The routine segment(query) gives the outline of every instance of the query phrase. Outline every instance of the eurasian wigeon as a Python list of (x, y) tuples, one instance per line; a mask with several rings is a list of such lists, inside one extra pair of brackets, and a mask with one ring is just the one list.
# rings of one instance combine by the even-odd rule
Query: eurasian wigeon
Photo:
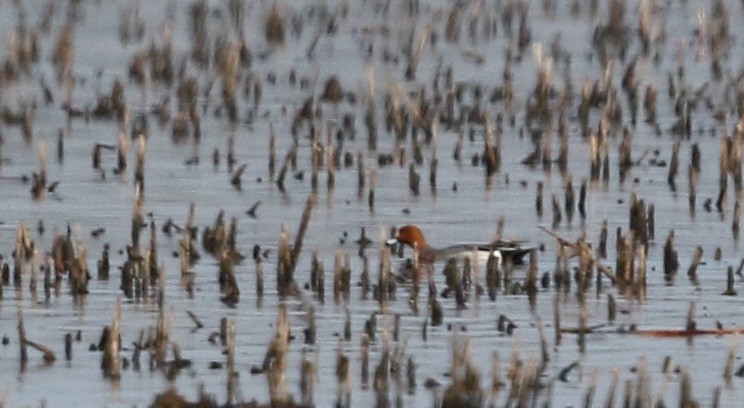
[(489, 244), (459, 244), (441, 248), (434, 248), (428, 244), (421, 230), (416, 225), (405, 225), (398, 229), (394, 238), (387, 241), (388, 246), (397, 243), (406, 245), (418, 251), (418, 258), (419, 262), (431, 263), (440, 260), (446, 260), (450, 258), (471, 258), (475, 257), (479, 265), (485, 265), (488, 259), (492, 254), (501, 263), (504, 258), (509, 258), (513, 264), (523, 264), (525, 256), (536, 248), (527, 247), (521, 247), (519, 241), (496, 241)]

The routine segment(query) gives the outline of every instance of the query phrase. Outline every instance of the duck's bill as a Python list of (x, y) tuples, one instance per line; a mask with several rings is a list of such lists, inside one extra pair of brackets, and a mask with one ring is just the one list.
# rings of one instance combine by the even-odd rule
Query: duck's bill
[(398, 243), (398, 240), (395, 238), (391, 238), (393, 239), (389, 239), (385, 242), (387, 246), (392, 246)]

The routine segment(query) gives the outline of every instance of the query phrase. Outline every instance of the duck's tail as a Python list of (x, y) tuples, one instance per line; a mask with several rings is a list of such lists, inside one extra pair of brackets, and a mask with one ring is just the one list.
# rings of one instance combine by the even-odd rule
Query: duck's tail
[(504, 259), (509, 258), (511, 259), (513, 265), (520, 265), (526, 263), (528, 254), (537, 249), (536, 247), (530, 247), (526, 248), (522, 247), (511, 247), (510, 246), (499, 248), (499, 249)]

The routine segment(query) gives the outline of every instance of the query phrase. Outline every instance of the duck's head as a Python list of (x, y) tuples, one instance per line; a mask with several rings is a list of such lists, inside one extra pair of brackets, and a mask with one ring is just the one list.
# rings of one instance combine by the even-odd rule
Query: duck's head
[(409, 246), (415, 249), (420, 249), (425, 248), (427, 244), (423, 234), (419, 228), (413, 225), (405, 225), (398, 229), (395, 238), (388, 240), (386, 244), (391, 245), (397, 243), (401, 243)]

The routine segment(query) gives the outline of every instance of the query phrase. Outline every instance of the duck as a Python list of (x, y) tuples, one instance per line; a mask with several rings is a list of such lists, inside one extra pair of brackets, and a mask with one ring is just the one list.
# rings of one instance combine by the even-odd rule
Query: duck
[(472, 262), (474, 257), (479, 265), (485, 265), (491, 256), (497, 259), (499, 267), (505, 258), (509, 258), (513, 265), (525, 264), (525, 256), (537, 248), (531, 247), (521, 247), (522, 241), (507, 241), (499, 240), (486, 244), (458, 244), (440, 248), (435, 248), (429, 245), (421, 229), (415, 225), (405, 225), (397, 229), (393, 238), (386, 241), (387, 246), (402, 244), (418, 251), (418, 262), (431, 263), (452, 258), (461, 259), (470, 258)]

